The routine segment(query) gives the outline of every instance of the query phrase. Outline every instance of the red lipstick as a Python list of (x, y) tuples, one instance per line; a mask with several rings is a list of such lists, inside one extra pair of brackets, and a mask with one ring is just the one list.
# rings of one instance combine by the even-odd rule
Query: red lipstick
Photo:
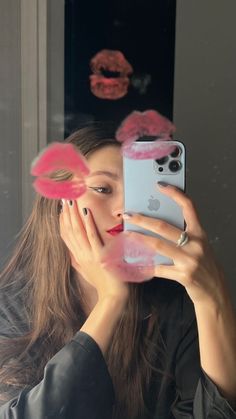
[(113, 235), (117, 234), (123, 231), (123, 224), (119, 224), (115, 226), (111, 229), (106, 231), (109, 233), (112, 235)]

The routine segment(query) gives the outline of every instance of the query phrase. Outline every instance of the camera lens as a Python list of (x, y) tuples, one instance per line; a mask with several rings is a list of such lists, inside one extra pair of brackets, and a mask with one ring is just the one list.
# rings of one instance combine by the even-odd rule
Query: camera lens
[(169, 165), (169, 170), (172, 172), (178, 172), (176, 171), (180, 170), (181, 166), (182, 166), (180, 161), (176, 160), (172, 160)]
[(176, 146), (175, 150), (169, 155), (174, 158), (178, 157), (181, 153), (181, 149), (180, 148)]
[(159, 159), (154, 160), (160, 165), (161, 165), (165, 164), (168, 160), (168, 156), (165, 156)]

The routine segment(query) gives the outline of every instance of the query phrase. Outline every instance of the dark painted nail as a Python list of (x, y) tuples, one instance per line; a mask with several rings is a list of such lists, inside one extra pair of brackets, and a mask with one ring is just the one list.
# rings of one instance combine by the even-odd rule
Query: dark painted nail
[(83, 214), (86, 215), (87, 215), (88, 211), (87, 212), (87, 208), (83, 208)]
[(73, 204), (73, 201), (71, 200), (69, 200), (69, 204), (72, 208)]
[(158, 182), (157, 182), (159, 186), (163, 187), (167, 187), (169, 185), (167, 183), (160, 181)]

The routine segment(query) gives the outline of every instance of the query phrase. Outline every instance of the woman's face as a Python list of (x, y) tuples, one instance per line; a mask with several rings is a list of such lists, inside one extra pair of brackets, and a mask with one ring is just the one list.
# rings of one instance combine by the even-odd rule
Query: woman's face
[(86, 178), (87, 191), (77, 200), (78, 206), (83, 220), (82, 208), (87, 207), (91, 210), (96, 225), (101, 238), (104, 244), (110, 240), (111, 240), (114, 235), (119, 233), (114, 232), (110, 233), (107, 231), (119, 225), (121, 230), (123, 222), (122, 216), (123, 212), (123, 164), (121, 150), (121, 146), (109, 145), (95, 151), (89, 156), (87, 158), (87, 162), (90, 169), (90, 173)]

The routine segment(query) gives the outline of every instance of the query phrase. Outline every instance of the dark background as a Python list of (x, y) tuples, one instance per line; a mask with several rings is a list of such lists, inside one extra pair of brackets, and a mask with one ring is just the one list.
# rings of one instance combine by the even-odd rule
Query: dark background
[[(173, 94), (176, 0), (124, 0), (114, 1), (102, 0), (94, 2), (73, 0), (65, 0), (65, 138), (80, 125), (92, 120), (104, 120), (111, 119), (118, 123), (134, 110), (143, 111), (147, 109), (154, 109), (171, 119), (173, 115)], [(131, 65), (134, 71), (131, 77), (132, 83), (129, 87), (127, 95), (117, 100), (100, 99), (93, 95), (90, 89), (89, 75), (91, 74), (89, 63), (92, 57), (102, 49), (120, 50)], [(144, 79), (145, 75), (151, 75), (151, 81), (146, 89), (146, 93), (142, 93), (140, 89), (134, 86), (134, 81), (138, 79)]]

